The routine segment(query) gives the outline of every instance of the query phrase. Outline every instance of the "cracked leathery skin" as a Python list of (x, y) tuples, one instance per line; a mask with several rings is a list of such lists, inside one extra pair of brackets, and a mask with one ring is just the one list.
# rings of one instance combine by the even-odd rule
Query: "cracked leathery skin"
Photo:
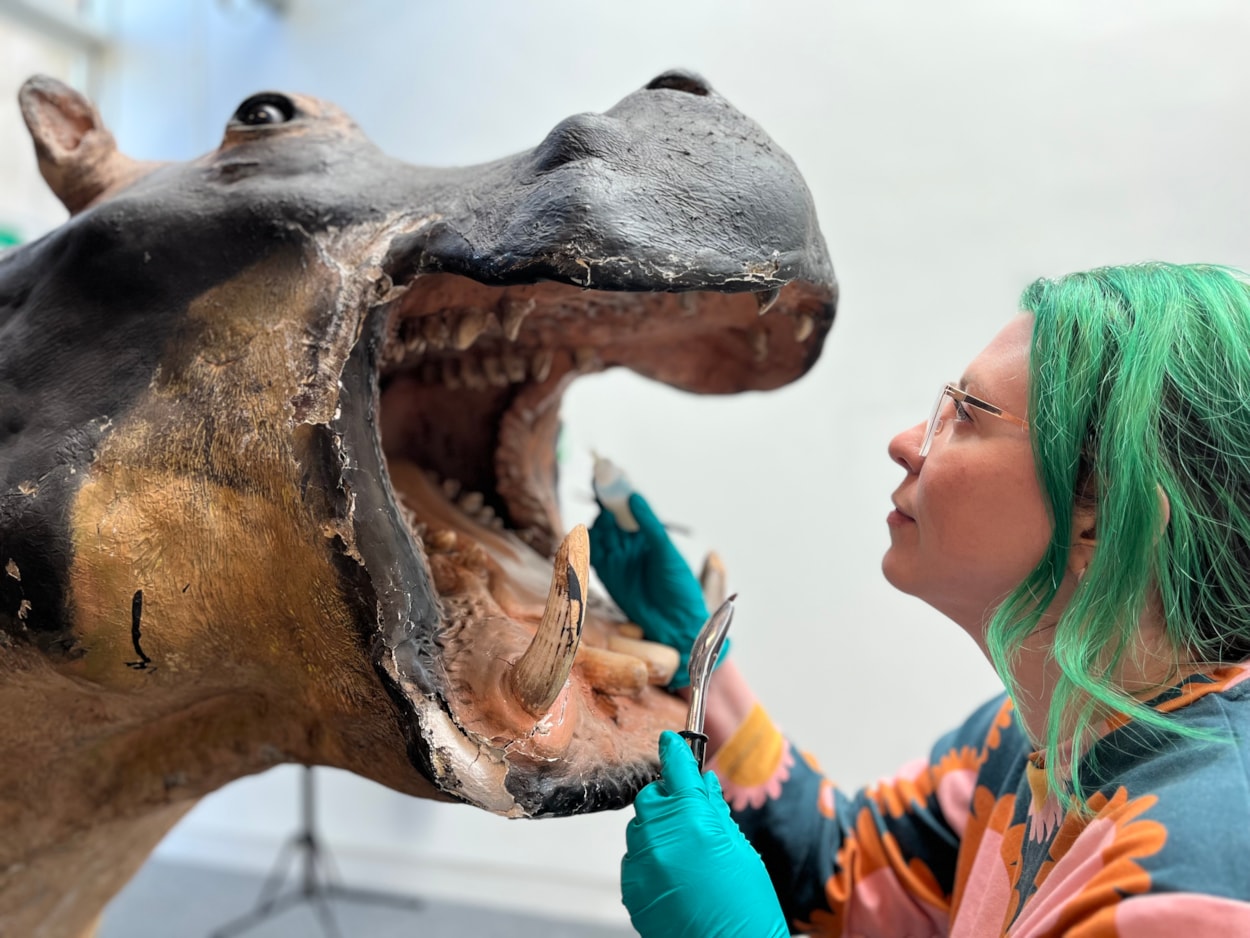
[(19, 95), (45, 179), (73, 214), (46, 238), (0, 253), (0, 841), (0, 934), (81, 935), (172, 824), (200, 797), (231, 780), (285, 761), (339, 766), (414, 796), (458, 800), (510, 817), (560, 816), (623, 806), (653, 774), (656, 735), (683, 722), (684, 707), (617, 636), (628, 631), (619, 610), (587, 587), (584, 530), (565, 531), (556, 501), (555, 450), (561, 395), (578, 376), (618, 366), (699, 394), (772, 389), (799, 378), (815, 363), (833, 319), (837, 288), (806, 186), (786, 154), (696, 75), (671, 71), (603, 113), (568, 117), (532, 150), (484, 165), (450, 169), (416, 168), (384, 155), (333, 105), (300, 96), (266, 92), (241, 104), (218, 149), (186, 164), (142, 164), (120, 153), (91, 103), (53, 79), (32, 78)]

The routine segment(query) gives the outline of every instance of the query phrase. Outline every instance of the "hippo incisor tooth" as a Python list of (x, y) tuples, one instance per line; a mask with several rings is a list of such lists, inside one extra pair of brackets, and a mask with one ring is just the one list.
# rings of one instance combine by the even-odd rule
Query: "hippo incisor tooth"
[(797, 317), (794, 334), (796, 342), (803, 342), (813, 333), (815, 325), (813, 317), (807, 314), (801, 314)]
[(494, 356), (484, 356), (481, 363), (486, 377), (490, 384), (496, 387), (505, 387), (510, 383), (500, 359)]
[(454, 348), (460, 351), (464, 351), (471, 347), (485, 329), (488, 321), (484, 311), (472, 310), (462, 315), (451, 331)]
[(754, 294), (758, 305), (758, 316), (764, 316), (775, 304), (780, 295), (781, 288), (773, 288), (768, 290), (758, 292)]
[(422, 332), (429, 346), (436, 349), (444, 349), (450, 338), (450, 332), (448, 324), (442, 316), (433, 315), (424, 317), (422, 324)]
[(442, 382), (447, 388), (455, 390), (462, 387), (462, 383), (460, 375), (460, 365), (459, 361), (453, 359), (442, 363)]
[(533, 357), (531, 364), (531, 373), (534, 380), (538, 382), (546, 381), (550, 374), (554, 361), (554, 352), (549, 349), (537, 351)]
[(584, 679), (598, 692), (611, 696), (639, 696), (649, 684), (647, 664), (635, 656), (587, 645), (579, 650), (576, 662), (579, 674)]
[(722, 560), (716, 552), (709, 552), (705, 558), (700, 576), (700, 581), (705, 602), (709, 609), (717, 609), (725, 600), (727, 596), (727, 572)]
[(527, 366), (523, 356), (514, 352), (507, 352), (501, 355), (503, 366), (511, 383), (523, 383), (527, 377)]
[(429, 533), (424, 540), (426, 548), (432, 552), (449, 552), (457, 545), (458, 537), (455, 531), (448, 529), (439, 529)]
[(588, 347), (578, 347), (574, 353), (574, 359), (576, 367), (580, 370), (589, 370), (596, 366), (597, 362), (597, 352), (594, 348)]
[(542, 619), (531, 644), (508, 674), (511, 692), (525, 710), (536, 717), (546, 713), (563, 688), (578, 651), (588, 595), (590, 551), (587, 530), (583, 524), (571, 529), (557, 551), (553, 563), (553, 575)]
[(610, 651), (632, 656), (642, 661), (646, 667), (648, 684), (661, 686), (669, 685), (680, 664), (680, 653), (670, 646), (646, 640), (629, 638), (618, 634), (609, 634), (607, 638), (607, 647)]
[(535, 307), (536, 301), (532, 298), (527, 299), (506, 299), (502, 312), (501, 326), (506, 337), (509, 341), (515, 341), (519, 334), (520, 329), (525, 319)]
[(750, 339), (754, 355), (754, 359), (756, 363), (762, 363), (767, 359), (769, 348), (769, 341), (768, 334), (762, 327), (750, 333)]
[(461, 367), (460, 374), (465, 386), (472, 390), (485, 390), (488, 386), (487, 380), (477, 359), (471, 356), (465, 356), (460, 361)]

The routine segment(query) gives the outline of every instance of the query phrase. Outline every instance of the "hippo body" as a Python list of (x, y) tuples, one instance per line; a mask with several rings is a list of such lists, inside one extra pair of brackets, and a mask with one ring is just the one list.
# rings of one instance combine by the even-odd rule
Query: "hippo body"
[(772, 389), (800, 377), (817, 360), (834, 314), (837, 288), (805, 184), (786, 154), (696, 75), (672, 71), (607, 111), (563, 120), (535, 149), (482, 166), (440, 170), (410, 166), (383, 154), (335, 107), (307, 97), (264, 92), (240, 104), (218, 149), (187, 164), (143, 164), (121, 155), (92, 105), (71, 89), (44, 77), (26, 83), (20, 98), (45, 178), (73, 214), (43, 239), (0, 253), (0, 839), (0, 935), (82, 935), (165, 833), (201, 796), (236, 778), (286, 761), (342, 767), (412, 796), (456, 800), (511, 817), (561, 816), (622, 806), (653, 773), (656, 734), (683, 721), (684, 703), (664, 690), (663, 651), (625, 637), (620, 611), (589, 589), (584, 529), (564, 530), (555, 498), (555, 447), (561, 395), (577, 376), (619, 366), (700, 394)]

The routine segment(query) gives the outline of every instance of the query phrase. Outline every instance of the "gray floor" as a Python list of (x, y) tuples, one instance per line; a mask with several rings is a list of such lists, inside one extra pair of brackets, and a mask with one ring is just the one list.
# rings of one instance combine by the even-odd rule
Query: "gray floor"
[[(634, 931), (581, 925), (474, 907), (421, 900), (418, 908), (410, 909), (340, 898), (327, 903), (338, 930), (326, 929), (314, 906), (301, 901), (243, 931), (232, 933), (250, 938), (486, 938), (634, 938)], [(262, 877), (160, 861), (150, 861), (106, 910), (97, 938), (207, 938), (225, 924), (254, 909), (263, 881)], [(286, 882), (284, 893), (294, 892), (295, 882)]]

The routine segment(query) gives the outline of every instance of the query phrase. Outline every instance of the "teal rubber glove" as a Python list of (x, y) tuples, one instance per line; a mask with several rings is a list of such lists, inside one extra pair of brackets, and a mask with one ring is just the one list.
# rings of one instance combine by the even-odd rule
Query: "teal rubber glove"
[(784, 915), (763, 862), (732, 819), (716, 776), (711, 772), (701, 775), (685, 741), (678, 734), (665, 730), (658, 743), (663, 777), (645, 787), (634, 800), (636, 816), (626, 828), (627, 852), (622, 861), (622, 898), (635, 929), (644, 938), (780, 938), (789, 934)]
[[(674, 647), (681, 654), (681, 662), (669, 686), (677, 688), (689, 686), (688, 668), (690, 652), (697, 634), (709, 615), (699, 582), (644, 498), (635, 492), (629, 497), (628, 506), (640, 528), (635, 533), (621, 529), (611, 511), (601, 509), (589, 532), (592, 565), (612, 598), (630, 620), (642, 628), (646, 639)], [(727, 639), (716, 663), (722, 663), (730, 645)]]

